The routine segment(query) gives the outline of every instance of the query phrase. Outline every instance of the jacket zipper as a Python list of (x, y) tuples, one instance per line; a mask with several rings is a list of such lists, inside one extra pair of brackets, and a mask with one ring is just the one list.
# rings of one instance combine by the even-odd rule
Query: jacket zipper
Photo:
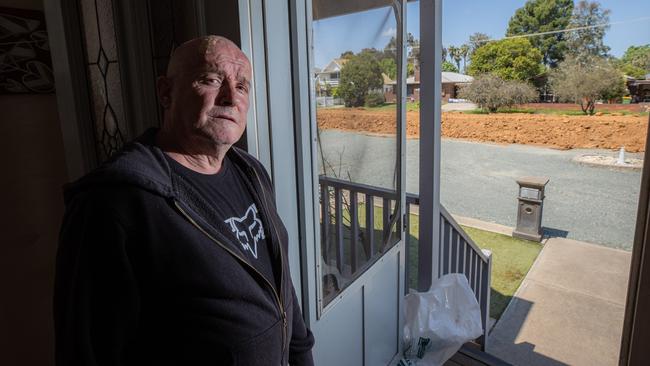
[[(287, 315), (282, 303), (279, 302), (282, 311), (283, 323), (283, 338), (282, 359), (284, 359), (284, 355), (286, 350), (288, 334), (287, 325)], [(251, 169), (257, 180), (260, 187), (260, 190), (263, 197), (262, 202), (263, 207), (266, 211), (267, 216), (269, 216), (269, 220), (271, 220), (268, 208), (266, 205), (266, 195), (261, 181), (257, 172), (253, 169)], [(282, 295), (282, 291), (284, 279), (284, 262), (283, 255), (282, 244), (278, 242), (280, 255), (280, 263), (281, 267), (280, 274), (280, 292)], [(279, 242), (280, 238), (275, 225), (271, 225)]]
[[(230, 249), (215, 238), (196, 222), (180, 205), (178, 201), (174, 200), (174, 204), (186, 219), (211, 240), (236, 258), (259, 275), (269, 287), (273, 293), (278, 306), (278, 310), (283, 322), (283, 339), (282, 358), (283, 360), (286, 346), (287, 317), (281, 299), (271, 282), (260, 272), (239, 255)], [(281, 265), (283, 269), (282, 256), (282, 251), (280, 247), (281, 261)], [(282, 271), (281, 271), (281, 282), (283, 278)], [(282, 288), (282, 281), (280, 285), (280, 291)]]

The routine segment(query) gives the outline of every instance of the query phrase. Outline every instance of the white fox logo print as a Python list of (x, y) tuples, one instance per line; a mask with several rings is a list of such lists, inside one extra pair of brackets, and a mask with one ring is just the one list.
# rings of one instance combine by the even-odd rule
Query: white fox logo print
[(257, 246), (258, 240), (265, 238), (261, 220), (257, 216), (258, 211), (254, 202), (249, 207), (243, 217), (232, 217), (226, 220), (225, 223), (230, 225), (232, 231), (238, 239), (244, 250), (250, 251), (253, 257), (257, 259)]

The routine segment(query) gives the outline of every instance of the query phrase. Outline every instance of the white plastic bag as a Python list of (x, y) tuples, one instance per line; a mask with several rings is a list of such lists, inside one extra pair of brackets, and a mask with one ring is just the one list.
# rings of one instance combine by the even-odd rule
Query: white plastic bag
[(406, 307), (404, 334), (405, 346), (405, 356), (409, 359), (416, 361), (417, 366), (440, 366), (456, 353), (464, 343), (477, 338), (483, 333), (479, 305), (464, 274), (447, 274), (433, 282), (430, 291), (423, 293), (410, 293), (405, 298), (405, 309)]

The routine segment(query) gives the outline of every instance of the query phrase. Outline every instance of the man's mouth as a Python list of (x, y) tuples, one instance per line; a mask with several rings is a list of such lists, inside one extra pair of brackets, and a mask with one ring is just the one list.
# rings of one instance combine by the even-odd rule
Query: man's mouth
[(219, 114), (221, 115), (215, 115), (210, 117), (217, 119), (224, 119), (229, 120), (234, 123), (236, 123), (236, 122), (235, 118), (229, 115)]

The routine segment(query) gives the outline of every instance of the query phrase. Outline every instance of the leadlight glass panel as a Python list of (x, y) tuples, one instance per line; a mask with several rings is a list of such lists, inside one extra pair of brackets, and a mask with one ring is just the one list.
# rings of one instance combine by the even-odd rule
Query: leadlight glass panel
[(113, 2), (109, 0), (80, 0), (80, 8), (84, 34), (84, 43), (87, 53), (87, 70), (92, 103), (93, 119), (97, 147), (98, 161), (104, 161), (123, 146), (128, 137), (128, 129), (124, 111), (122, 87), (114, 26)]

